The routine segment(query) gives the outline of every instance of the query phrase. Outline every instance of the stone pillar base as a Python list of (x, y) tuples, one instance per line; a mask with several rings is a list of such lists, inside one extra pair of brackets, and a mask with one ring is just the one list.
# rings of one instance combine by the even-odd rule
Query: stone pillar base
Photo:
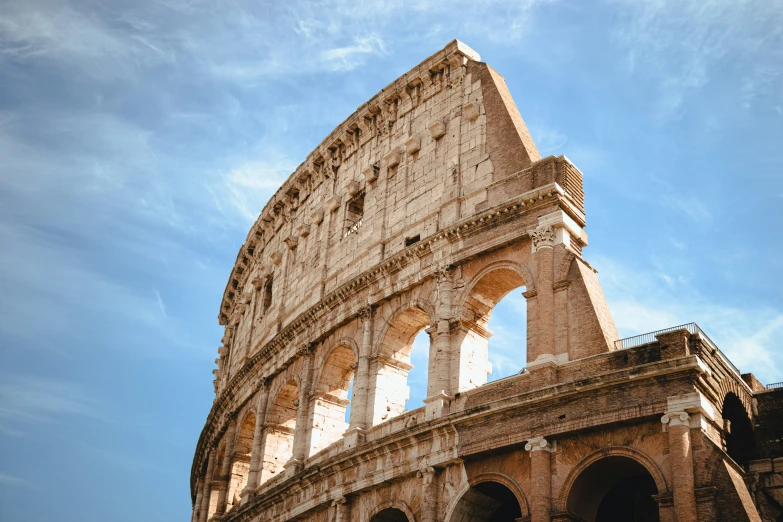
[(240, 494), (241, 499), (240, 501), (240, 505), (243, 506), (249, 502), (255, 494), (255, 492), (252, 488), (245, 487)]
[(357, 427), (351, 428), (344, 433), (343, 440), (344, 450), (354, 448), (364, 443), (366, 438), (366, 431), (364, 428)]
[(292, 477), (302, 470), (304, 468), (304, 464), (301, 460), (293, 458), (284, 464), (284, 475), (287, 479)]
[(435, 395), (428, 397), (423, 400), (425, 404), (425, 421), (428, 421), (447, 415), (449, 411), (450, 404), (454, 397), (449, 395), (442, 391), (441, 391)]

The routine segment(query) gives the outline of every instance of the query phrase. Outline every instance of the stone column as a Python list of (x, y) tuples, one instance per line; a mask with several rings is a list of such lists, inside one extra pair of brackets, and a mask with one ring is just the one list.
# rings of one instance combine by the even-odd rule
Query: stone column
[(536, 344), (528, 347), (527, 361), (532, 362), (544, 354), (555, 355), (555, 315), (553, 281), (554, 246), (556, 238), (556, 232), (550, 224), (539, 228), (532, 233), (533, 252), (536, 259), (537, 294), (536, 303)]
[(250, 466), (246, 488), (242, 493), (242, 502), (246, 503), (249, 498), (253, 496), (258, 485), (263, 448), (262, 443), (266, 409), (268, 400), (269, 391), (269, 387), (265, 377), (261, 382), (256, 401), (255, 410), (256, 414)]
[(215, 455), (216, 449), (214, 448), (210, 448), (207, 460), (206, 473), (202, 486), (203, 490), (201, 498), (201, 504), (198, 516), (198, 522), (207, 522), (211, 492), (211, 488), (210, 488), (213, 478), (213, 473), (215, 465)]
[(333, 501), (331, 505), (335, 507), (335, 517), (334, 522), (350, 522), (351, 508), (350, 503), (346, 497), (342, 496)]
[(668, 433), (670, 451), (669, 456), (671, 467), (671, 475), (675, 515), (677, 522), (696, 522), (697, 516), (694, 482), (693, 461), (690, 434), (690, 414), (680, 411), (672, 411), (665, 414), (661, 419), (665, 429)]
[(436, 271), (437, 281), (437, 322), (434, 331), (430, 336), (430, 345), (428, 363), (427, 397), (424, 401), (426, 405), (425, 418), (429, 420), (448, 414), (450, 401), (454, 392), (458, 391), (458, 383), (454, 381), (459, 378), (460, 361), (461, 353), (452, 354), (450, 321), (452, 313), (451, 299), (453, 288), (453, 281), (454, 267), (450, 265), (441, 267)]
[(233, 460), (235, 449), (237, 421), (236, 417), (232, 416), (226, 434), (226, 448), (223, 462), (220, 471), (219, 479), (221, 482), (215, 514), (220, 516), (225, 512), (227, 505), (227, 496)]
[(531, 466), (530, 518), (531, 522), (549, 522), (551, 506), (551, 455), (555, 449), (544, 437), (536, 437), (529, 440), (525, 446), (526, 450), (530, 452)]
[(301, 470), (307, 457), (308, 425), (309, 401), (310, 395), (313, 346), (308, 346), (300, 350), (299, 354), (303, 361), (303, 368), (300, 382), (293, 447), (293, 455), (290, 461), (285, 465), (286, 469), (293, 469), (292, 473), (296, 473)]
[(362, 309), (359, 316), (362, 323), (362, 342), (359, 348), (359, 352), (356, 377), (354, 381), (353, 400), (351, 404), (351, 410), (349, 431), (356, 430), (365, 430), (368, 425), (368, 414), (367, 410), (369, 381), (369, 361), (372, 349), (373, 308), (369, 306)]
[(427, 466), (421, 469), (418, 475), (422, 480), (422, 499), (421, 522), (437, 522), (438, 491), (436, 479), (436, 471), (433, 467)]

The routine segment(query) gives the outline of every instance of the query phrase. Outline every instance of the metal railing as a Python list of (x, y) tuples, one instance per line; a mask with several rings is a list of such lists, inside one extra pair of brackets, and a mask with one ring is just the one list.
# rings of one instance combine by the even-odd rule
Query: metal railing
[(764, 387), (768, 390), (777, 389), (783, 389), (783, 382), (777, 382), (779, 383), (774, 383), (768, 384)]
[[(740, 371), (696, 323), (693, 322), (660, 330), (626, 338), (615, 341), (615, 348), (619, 350), (631, 348), (657, 342), (657, 335), (684, 329), (693, 334), (698, 333), (707, 344), (713, 348), (730, 368), (739, 375), (741, 375)], [(780, 386), (783, 387), (783, 382)]]

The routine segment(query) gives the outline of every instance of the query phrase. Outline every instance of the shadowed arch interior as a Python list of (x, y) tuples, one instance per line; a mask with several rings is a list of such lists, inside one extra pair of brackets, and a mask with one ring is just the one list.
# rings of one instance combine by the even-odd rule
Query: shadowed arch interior
[(512, 522), (522, 517), (522, 509), (514, 493), (506, 486), (498, 482), (489, 481), (477, 484), (469, 488), (460, 499), (454, 509), (449, 522)]
[(298, 386), (295, 380), (289, 380), (279, 390), (267, 412), (264, 428), (263, 453), (260, 482), (262, 483), (283, 471), (285, 465), (291, 458), (293, 454), (293, 443), (298, 403)]
[(370, 520), (370, 522), (409, 522), (408, 518), (402, 510), (395, 508), (387, 508), (374, 515)]
[(722, 411), (722, 416), (724, 420), (724, 428), (726, 451), (731, 458), (739, 464), (744, 464), (755, 458), (757, 453), (755, 443), (752, 423), (742, 402), (734, 393), (728, 393), (724, 399)]
[(350, 401), (348, 395), (354, 373), (355, 357), (354, 351), (346, 345), (339, 345), (330, 352), (323, 363), (312, 406), (310, 442), (310, 456), (340, 439), (349, 426), (345, 421), (346, 409)]
[(508, 293), (517, 288), (525, 286), (525, 282), (519, 272), (507, 267), (499, 267), (488, 272), (481, 276), (479, 280), (472, 285), (465, 300), (463, 312), (469, 313), (467, 319), (484, 327), (488, 325), (489, 320), (492, 310)]
[(568, 495), (567, 504), (568, 510), (588, 522), (611, 522), (621, 520), (629, 522), (659, 522), (658, 506), (653, 497), (658, 491), (654, 479), (643, 465), (633, 459), (622, 456), (608, 456), (593, 463), (581, 472), (574, 482)]

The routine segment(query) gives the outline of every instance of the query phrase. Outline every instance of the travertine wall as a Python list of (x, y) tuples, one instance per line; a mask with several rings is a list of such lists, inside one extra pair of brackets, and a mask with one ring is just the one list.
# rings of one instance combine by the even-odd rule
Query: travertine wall
[[(714, 502), (715, 491), (731, 490), (747, 512), (735, 480), (722, 481), (713, 470), (725, 459), (725, 424), (720, 417), (724, 396), (736, 394), (752, 417), (752, 390), (699, 336), (680, 329), (642, 347), (615, 352), (616, 331), (593, 268), (581, 256), (587, 242), (581, 172), (563, 156), (541, 159), (502, 78), (465, 45), (455, 41), (385, 88), (338, 127), (289, 178), (264, 209), (241, 249), (222, 301), (219, 318), (226, 327), (215, 377), (216, 398), (198, 443), (192, 472), (193, 520), (323, 520), (482, 520), (507, 499), (517, 520), (573, 520), (593, 516), (573, 483), (595, 463), (610, 455), (621, 473), (648, 473), (662, 520), (705, 520), (725, 507)], [(521, 374), (488, 384), (488, 320), (494, 306), (511, 291), (525, 291), (528, 341), (519, 354)], [(406, 412), (412, 339), (423, 329), (431, 336), (425, 406)], [(343, 420), (350, 403), (350, 423)]]

